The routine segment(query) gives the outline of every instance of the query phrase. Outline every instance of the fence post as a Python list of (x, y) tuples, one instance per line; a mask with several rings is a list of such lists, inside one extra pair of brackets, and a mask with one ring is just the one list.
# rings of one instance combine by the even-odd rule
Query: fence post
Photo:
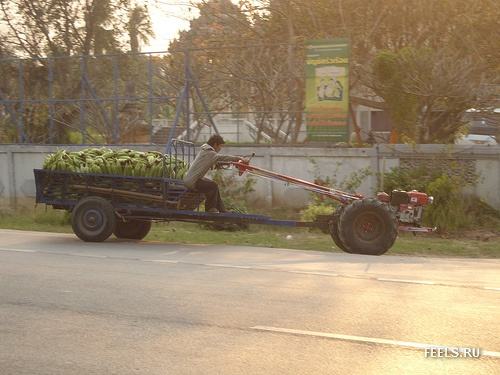
[(15, 209), (17, 205), (16, 185), (15, 180), (15, 171), (14, 158), (14, 154), (11, 148), (7, 148), (7, 162), (8, 178), (8, 190), (10, 207)]
[(113, 96), (114, 94), (113, 103), (113, 116), (112, 120), (113, 124), (113, 143), (115, 144), (119, 143), (120, 136), (120, 132), (118, 116), (119, 109), (118, 102), (119, 101), (118, 96), (118, 90), (119, 68), (117, 62), (117, 57), (115, 54), (112, 59), (113, 71)]
[(81, 73), (80, 82), (81, 88), (79, 105), (80, 109), (80, 131), (82, 138), (81, 144), (84, 144), (86, 140), (86, 134), (85, 136), (86, 128), (85, 120), (86, 122), (85, 104), (84, 102), (86, 94), (85, 87), (85, 72), (86, 66), (85, 55), (80, 58), (80, 75)]
[[(271, 207), (273, 207), (274, 201), (273, 196), (274, 194), (273, 183), (271, 180), (267, 179), (265, 180), (266, 186), (266, 200), (267, 204)], [(273, 170), (272, 156), (270, 147), (268, 148), (265, 155), (264, 156), (264, 168), (271, 171)]]
[(184, 53), (185, 53), (185, 63), (184, 61), (185, 69), (185, 85), (186, 89), (185, 102), (184, 101), (185, 107), (185, 111), (186, 133), (186, 140), (191, 142), (190, 121), (190, 68), (190, 56), (189, 51), (187, 48)]
[[(189, 66), (188, 67), (188, 72), (189, 80), (193, 83), (192, 85), (194, 88), (203, 107), (205, 113), (210, 123), (216, 134), (220, 134), (216, 125), (212, 117), (208, 106), (205, 100), (199, 87), (199, 82), (194, 76)], [(211, 129), (210, 127), (210, 134), (212, 134)]]
[(54, 77), (53, 66), (54, 60), (48, 57), (48, 86), (49, 104), (48, 108), (49, 112), (49, 127), (48, 131), (49, 135), (49, 142), (50, 144), (54, 143), (54, 115), (55, 111), (54, 108), (53, 85)]
[(24, 108), (25, 104), (24, 97), (24, 65), (23, 60), (19, 60), (18, 71), (18, 88), (19, 104), (19, 108), (17, 112), (17, 117), (18, 139), (18, 143), (24, 143), (26, 139), (25, 135), (24, 122)]
[(148, 109), (148, 120), (150, 131), (150, 144), (153, 143), (153, 88), (153, 74), (152, 59), (152, 55), (148, 53)]
[(178, 125), (179, 120), (182, 110), (182, 104), (185, 98), (186, 92), (186, 87), (185, 85), (179, 94), (176, 101), (176, 112), (173, 124), (170, 128), (168, 133), (168, 137), (166, 141), (166, 154), (170, 154), (171, 152), (171, 141), (174, 137), (175, 135), (175, 131)]
[(237, 117), (237, 130), (236, 141), (239, 145), (240, 141), (240, 117), (238, 112)]
[[(498, 177), (497, 187), (500, 186), (500, 149), (498, 149), (497, 154), (498, 158), (497, 159), (498, 164), (497, 171), (497, 179)], [(497, 189), (497, 201), (495, 207), (498, 210), (500, 210), (500, 189)]]
[[(384, 180), (383, 169), (381, 172), (380, 163), (380, 145), (377, 143), (374, 148), (376, 153), (375, 157), (376, 163), (375, 169), (377, 178), (376, 182), (377, 182), (375, 193), (380, 192), (378, 191), (383, 191)], [(384, 167), (385, 169), (385, 164)]]

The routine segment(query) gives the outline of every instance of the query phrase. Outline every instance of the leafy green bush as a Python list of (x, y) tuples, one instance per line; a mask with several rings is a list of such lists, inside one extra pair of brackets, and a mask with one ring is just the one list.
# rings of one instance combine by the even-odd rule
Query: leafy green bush
[(404, 191), (417, 190), (423, 192), (427, 192), (428, 188), (428, 185), (442, 175), (442, 173), (436, 169), (430, 170), (424, 167), (412, 169), (409, 170), (400, 168), (394, 168), (389, 172), (384, 174), (383, 179), (383, 188), (385, 192), (389, 193), (394, 190), (406, 190)]
[(332, 215), (336, 208), (335, 204), (329, 203), (333, 200), (329, 200), (328, 202), (314, 202), (309, 205), (305, 209), (301, 211), (301, 220), (306, 221), (314, 221), (317, 216), (324, 215)]
[(442, 231), (455, 230), (471, 226), (471, 219), (467, 216), (464, 197), (461, 186), (461, 181), (457, 178), (450, 177), (447, 175), (441, 175), (427, 185), (426, 192), (430, 195), (434, 197), (434, 204), (427, 206), (424, 211), (424, 221), (431, 225), (436, 226)]

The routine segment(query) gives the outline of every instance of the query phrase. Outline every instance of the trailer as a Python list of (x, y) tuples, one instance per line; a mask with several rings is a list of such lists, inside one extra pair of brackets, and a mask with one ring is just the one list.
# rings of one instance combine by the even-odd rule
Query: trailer
[[(243, 226), (250, 224), (317, 228), (330, 235), (337, 246), (347, 253), (381, 255), (392, 247), (399, 231), (429, 232), (435, 229), (420, 226), (424, 206), (432, 202), (432, 198), (423, 193), (414, 191), (409, 192), (395, 191), (391, 194), (379, 193), (376, 198), (366, 198), (358, 194), (352, 194), (267, 170), (240, 161), (222, 164), (220, 168), (236, 168), (241, 176), (246, 173), (294, 185), (339, 202), (339, 208), (331, 215), (324, 215), (311, 222), (276, 219), (263, 215), (232, 212), (222, 213), (203, 212), (199, 208), (204, 199), (204, 195), (186, 188), (182, 180), (176, 176), (152, 178), (106, 174), (82, 173), (40, 169), (35, 169), (36, 201), (71, 213), (71, 224), (74, 232), (81, 240), (89, 242), (102, 242), (114, 234), (117, 238), (141, 240), (149, 233), (152, 222), (177, 221), (196, 223), (230, 223)], [(194, 143), (173, 140), (170, 153), (163, 156), (179, 158), (189, 163), (194, 157)]]

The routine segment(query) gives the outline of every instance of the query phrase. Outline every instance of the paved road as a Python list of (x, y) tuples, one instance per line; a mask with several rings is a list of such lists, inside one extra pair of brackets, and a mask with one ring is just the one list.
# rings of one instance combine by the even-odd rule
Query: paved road
[[(372, 257), (304, 251), (228, 246), (179, 245), (150, 242), (132, 242), (113, 240), (98, 244), (83, 243), (71, 235), (0, 230), (0, 375), (39, 374), (341, 374), (500, 374), (500, 261), (388, 256)], [(483, 349), (480, 358), (425, 358), (425, 345)]]

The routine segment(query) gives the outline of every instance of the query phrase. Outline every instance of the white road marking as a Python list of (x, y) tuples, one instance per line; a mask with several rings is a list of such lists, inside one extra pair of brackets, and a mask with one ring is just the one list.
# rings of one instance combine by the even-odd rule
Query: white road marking
[(299, 274), (314, 275), (325, 276), (338, 277), (339, 275), (340, 274), (326, 272), (308, 271), (293, 271), (295, 270), (290, 271), (284, 270), (286, 272), (294, 273)]
[(410, 283), (414, 284), (435, 285), (436, 283), (432, 281), (420, 280), (412, 280), (402, 279), (382, 278), (376, 278), (376, 280), (388, 282)]
[(160, 254), (162, 255), (172, 255), (178, 253), (178, 251), (176, 250), (172, 251), (171, 251), (164, 253)]
[(500, 291), (500, 288), (490, 287), (483, 287), (483, 289), (496, 291)]
[[(75, 254), (75, 256), (86, 257), (94, 258), (98, 258), (103, 259), (108, 258), (108, 256), (99, 255), (89, 254)], [(56, 252), (55, 252), (51, 252), (51, 254), (61, 254)]]
[(18, 252), (34, 253), (38, 252), (36, 250), (24, 249), (26, 250), (20, 249), (2, 248), (0, 248), (0, 251)]
[(168, 263), (175, 264), (179, 263), (179, 261), (171, 260), (153, 260), (141, 259), (141, 261), (149, 262), (164, 263)]
[(481, 356), (486, 356), (491, 357), (500, 358), (500, 352), (490, 351), (485, 350), (481, 350)]
[(205, 266), (217, 267), (230, 268), (247, 269), (251, 269), (254, 267), (248, 266), (237, 265), (225, 264), (202, 264)]
[[(433, 347), (448, 348), (453, 346), (436, 345), (432, 344), (403, 341), (359, 336), (320, 332), (291, 329), (266, 326), (254, 326), (249, 328), (260, 331), (307, 336), (328, 338), (332, 339), (365, 343), (377, 344), (395, 346), (411, 349), (418, 349), (422, 350), (426, 348)], [(493, 351), (481, 350), (481, 356), (500, 358), (500, 352)]]

